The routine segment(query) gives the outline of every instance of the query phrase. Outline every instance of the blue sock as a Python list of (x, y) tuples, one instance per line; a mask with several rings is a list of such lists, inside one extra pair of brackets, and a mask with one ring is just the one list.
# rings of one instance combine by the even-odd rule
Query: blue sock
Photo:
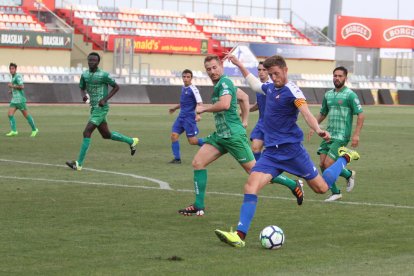
[(198, 141), (198, 146), (202, 147), (200, 146), (204, 145), (205, 142), (204, 142), (203, 138), (199, 138)]
[(179, 160), (181, 159), (180, 156), (180, 145), (178, 140), (174, 142), (172, 142), (172, 151), (175, 159)]
[(341, 157), (337, 159), (337, 161), (328, 168), (324, 170), (322, 176), (327, 183), (329, 187), (330, 188), (331, 188), (339, 176), (342, 170), (346, 167), (347, 163), (346, 159), (343, 157)]
[(260, 159), (262, 153), (260, 152), (253, 152), (253, 154), (255, 158), (256, 161)]
[(258, 199), (257, 195), (253, 194), (244, 194), (244, 198), (243, 203), (240, 210), (240, 216), (237, 231), (244, 232), (242, 233), (247, 234), (248, 231), (252, 220), (254, 216), (257, 204)]

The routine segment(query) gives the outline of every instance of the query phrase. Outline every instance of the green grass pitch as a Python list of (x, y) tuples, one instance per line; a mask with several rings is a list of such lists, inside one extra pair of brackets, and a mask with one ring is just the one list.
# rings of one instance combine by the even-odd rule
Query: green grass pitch
[[(30, 128), (20, 113), (15, 113), (20, 136), (9, 138), (3, 135), (9, 131), (6, 104), (0, 108), (0, 274), (7, 275), (414, 275), (414, 202), (414, 160), (414, 107), (365, 107), (366, 121), (362, 132), (359, 150), (361, 159), (350, 164), (357, 172), (356, 185), (353, 193), (346, 193), (344, 178), (338, 181), (344, 196), (341, 202), (327, 203), (322, 201), (329, 195), (316, 195), (306, 185), (304, 205), (298, 207), (290, 191), (281, 186), (269, 185), (260, 193), (257, 211), (243, 249), (232, 248), (219, 241), (213, 232), (215, 228), (225, 229), (236, 226), (242, 197), (242, 188), (248, 176), (230, 156), (224, 156), (208, 167), (207, 208), (205, 217), (181, 217), (176, 211), (194, 201), (191, 160), (198, 148), (188, 144), (184, 136), (180, 138), (183, 164), (171, 165), (170, 135), (171, 125), (177, 114), (168, 115), (168, 106), (153, 106), (113, 105), (109, 114), (109, 123), (111, 130), (140, 138), (137, 154), (131, 158), (127, 144), (102, 139), (98, 132), (94, 133), (83, 171), (75, 172), (64, 166), (66, 160), (76, 160), (89, 111), (86, 105), (62, 106), (34, 106), (29, 104), (29, 110), (41, 131), (36, 138), (30, 138)], [(286, 242), (282, 248), (274, 251), (262, 249), (258, 240), (259, 233), (266, 226), (272, 224), (280, 226), (286, 234)], [(214, 129), (212, 114), (205, 114), (199, 125), (201, 137)], [(316, 136), (304, 144), (317, 165), (316, 150), (321, 140)], [(251, 113), (248, 132), (257, 120), (257, 113)], [(172, 189), (160, 189), (160, 184), (151, 179), (160, 181)], [(301, 118), (300, 123), (306, 133), (308, 129)], [(313, 113), (317, 114), (319, 107), (311, 107)]]

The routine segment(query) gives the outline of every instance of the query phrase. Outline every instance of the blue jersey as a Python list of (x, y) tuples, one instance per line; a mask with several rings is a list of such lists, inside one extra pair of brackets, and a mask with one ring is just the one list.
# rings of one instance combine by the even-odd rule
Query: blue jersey
[[(265, 111), (266, 99), (266, 95), (265, 95), (261, 93), (256, 93), (256, 99), (258, 107), (259, 115), (259, 121), (263, 119)], [(268, 84), (272, 82), (267, 81), (262, 84)]]
[(270, 147), (278, 146), (283, 144), (292, 143), (297, 143), (303, 141), (303, 133), (297, 124), (297, 120), (299, 111), (295, 104), (296, 99), (306, 99), (303, 93), (293, 82), (289, 82), (281, 88), (276, 88), (273, 83), (265, 84), (262, 85), (262, 89), (266, 95), (266, 103), (264, 120), (265, 146)]
[(182, 89), (180, 100), (180, 110), (179, 117), (194, 117), (195, 119), (195, 110), (198, 103), (202, 103), (202, 99), (200, 95), (199, 91), (196, 86), (192, 85), (188, 86), (183, 86)]

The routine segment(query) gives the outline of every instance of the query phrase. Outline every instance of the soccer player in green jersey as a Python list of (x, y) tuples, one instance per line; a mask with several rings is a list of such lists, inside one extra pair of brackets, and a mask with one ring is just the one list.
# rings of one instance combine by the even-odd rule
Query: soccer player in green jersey
[(26, 103), (27, 102), (24, 91), (24, 85), (22, 76), (16, 72), (17, 70), (17, 65), (14, 63), (10, 63), (9, 69), (11, 76), (11, 82), (7, 85), (10, 89), (9, 93), (13, 95), (9, 106), (8, 115), (11, 131), (5, 135), (9, 137), (18, 136), (18, 133), (14, 116), (16, 110), (20, 110), (28, 122), (31, 127), (32, 131), (30, 136), (34, 137), (38, 134), (38, 129), (37, 129), (34, 121), (31, 115), (28, 113)]
[[(327, 130), (331, 135), (331, 141), (322, 141), (317, 152), (320, 157), (320, 168), (323, 171), (332, 165), (338, 158), (338, 148), (345, 146), (351, 141), (351, 146), (355, 148), (359, 145), (360, 134), (364, 121), (364, 114), (358, 96), (352, 90), (345, 86), (348, 70), (341, 66), (334, 69), (333, 74), (333, 83), (335, 88), (325, 93), (320, 112), (317, 118), (319, 124), (324, 121), (327, 116), (328, 118)], [(340, 175), (347, 180), (347, 186), (346, 191), (351, 192), (355, 184), (355, 171), (344, 168)], [(335, 182), (330, 189), (333, 194), (324, 201), (334, 201), (343, 197)], [(357, 120), (355, 129), (351, 137), (354, 114), (357, 116)], [(309, 140), (313, 133), (311, 129), (308, 135)]]
[[(249, 144), (245, 129), (239, 116), (237, 109), (237, 89), (229, 78), (225, 75), (222, 63), (218, 56), (214, 55), (208, 55), (203, 62), (207, 73), (214, 85), (214, 90), (211, 98), (212, 102), (212, 106), (201, 106), (197, 107), (197, 113), (202, 113), (209, 112), (213, 113), (216, 128), (215, 132), (204, 138), (204, 144), (198, 151), (193, 159), (192, 164), (194, 171), (194, 186), (196, 198), (194, 203), (183, 209), (177, 210), (181, 214), (187, 216), (195, 215), (199, 216), (203, 216), (205, 212), (204, 200), (207, 183), (207, 172), (206, 167), (211, 163), (226, 153), (230, 153), (239, 163), (248, 174), (255, 164), (255, 159)], [(299, 182), (283, 177), (282, 182), (291, 184), (295, 189), (299, 185), (300, 195), (295, 195), (298, 199), (298, 204), (301, 204), (303, 199), (303, 191)]]
[[(109, 110), (108, 100), (119, 91), (119, 87), (115, 80), (109, 76), (109, 73), (102, 70), (98, 67), (100, 61), (100, 57), (98, 53), (92, 52), (87, 57), (89, 69), (82, 73), (79, 86), (80, 87), (84, 102), (90, 101), (91, 110), (89, 120), (83, 132), (83, 140), (78, 159), (79, 160), (66, 162), (67, 165), (74, 170), (81, 170), (82, 168), (85, 156), (89, 147), (92, 133), (97, 128), (101, 135), (105, 139), (110, 139), (127, 143), (130, 147), (131, 155), (135, 154), (136, 149), (139, 139), (126, 136), (114, 131), (109, 130), (106, 117)], [(112, 89), (108, 94), (108, 85), (112, 87)]]

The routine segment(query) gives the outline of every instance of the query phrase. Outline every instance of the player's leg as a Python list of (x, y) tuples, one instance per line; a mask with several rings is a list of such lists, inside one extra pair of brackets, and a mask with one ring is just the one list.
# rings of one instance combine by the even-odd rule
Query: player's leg
[(169, 163), (174, 164), (181, 164), (181, 160), (180, 147), (179, 138), (180, 134), (176, 132), (172, 132), (170, 136), (171, 142), (171, 148), (173, 155), (174, 159), (169, 162)]
[(10, 106), (8, 110), (8, 117), (11, 131), (10, 132), (5, 135), (7, 136), (15, 136), (18, 134), (16, 126), (16, 123), (14, 115), (17, 109), (14, 104), (10, 103)]
[(91, 120), (94, 124), (98, 126), (98, 129), (103, 139), (109, 139), (126, 143), (130, 146), (131, 154), (132, 155), (134, 155), (136, 151), (136, 145), (138, 144), (139, 140), (138, 138), (134, 138), (126, 136), (120, 133), (114, 131), (110, 132), (106, 118), (108, 111), (109, 110), (97, 110), (94, 114), (93, 118)]
[[(326, 186), (330, 188), (337, 179), (342, 171), (351, 160), (357, 160), (360, 158), (359, 154), (355, 151), (341, 146), (338, 150), (339, 158), (329, 167), (323, 172), (322, 177), (318, 177), (321, 175), (307, 182), (311, 187), (315, 187), (314, 191), (318, 192), (325, 190)], [(322, 188), (322, 190), (318, 190), (318, 188)]]
[(251, 148), (256, 161), (259, 160), (260, 157), (262, 153), (263, 145), (263, 140), (257, 139), (252, 139)]
[(257, 207), (258, 198), (257, 193), (270, 181), (273, 176), (270, 174), (258, 171), (253, 171), (249, 176), (247, 182), (244, 187), (244, 196), (242, 204), (240, 210), (239, 220), (237, 228), (237, 231), (233, 232), (231, 231), (229, 232), (217, 229), (216, 228), (215, 233), (220, 240), (232, 246), (237, 247), (244, 247), (245, 245), (244, 239), (245, 239), (248, 232)]
[(196, 121), (192, 119), (186, 119), (183, 126), (186, 133), (187, 139), (190, 145), (197, 145), (201, 147), (204, 143), (204, 139), (200, 138), (197, 138), (198, 133), (199, 135), (199, 130)]
[(86, 154), (90, 146), (91, 135), (96, 128), (97, 126), (91, 122), (88, 122), (83, 132), (83, 138), (81, 146), (78, 157), (79, 158), (75, 161), (67, 161), (66, 164), (67, 165), (74, 170), (81, 170), (83, 165)]
[(212, 162), (219, 158), (219, 157), (226, 152), (217, 143), (216, 136), (212, 135), (207, 137), (206, 143), (200, 148), (194, 157), (192, 164), (194, 171), (194, 176), (193, 180), (195, 193), (196, 198), (194, 203), (187, 207), (178, 211), (181, 215), (190, 216), (194, 214), (199, 215), (199, 216), (204, 215), (205, 201), (204, 203), (205, 194), (207, 183), (207, 171), (206, 167)]
[(169, 162), (172, 164), (181, 164), (181, 158), (180, 149), (179, 136), (184, 132), (183, 121), (180, 117), (177, 117), (173, 125), (172, 125), (170, 138), (171, 140), (171, 148), (174, 159)]
[[(330, 167), (335, 161), (329, 156), (321, 153), (320, 156), (320, 163), (319, 165), (322, 173), (324, 172), (326, 168)], [(340, 189), (337, 186), (334, 182), (330, 188), (331, 193), (333, 193), (324, 201), (331, 202), (329, 201), (334, 201), (339, 199), (343, 197), (342, 196)]]
[(29, 124), (32, 130), (31, 135), (31, 137), (35, 137), (37, 135), (38, 131), (38, 129), (37, 129), (33, 118), (28, 112), (27, 108), (23, 109), (21, 111), (24, 117), (25, 117)]

